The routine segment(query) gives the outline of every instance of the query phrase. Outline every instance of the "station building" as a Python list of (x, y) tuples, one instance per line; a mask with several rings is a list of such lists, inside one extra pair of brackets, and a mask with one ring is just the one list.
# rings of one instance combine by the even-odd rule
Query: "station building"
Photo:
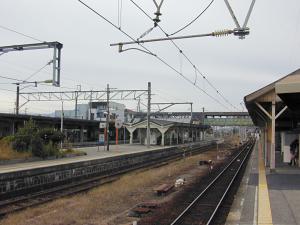
[(244, 97), (245, 104), (254, 123), (259, 129), (260, 140), (263, 147), (263, 154), (265, 165), (269, 167), (272, 171), (277, 167), (287, 165), (291, 158), (290, 151), (290, 144), (297, 139), (299, 140), (300, 136), (300, 69), (299, 69), (264, 87)]
[[(107, 102), (91, 102), (87, 104), (78, 104), (75, 110), (65, 110), (63, 111), (65, 119), (66, 118), (85, 119), (85, 120), (106, 121), (107, 107)], [(113, 120), (118, 119), (124, 122), (125, 120), (125, 105), (120, 103), (114, 102), (109, 102), (110, 116), (110, 120)], [(54, 112), (55, 117), (60, 117), (62, 112), (61, 110), (55, 110), (55, 114)]]

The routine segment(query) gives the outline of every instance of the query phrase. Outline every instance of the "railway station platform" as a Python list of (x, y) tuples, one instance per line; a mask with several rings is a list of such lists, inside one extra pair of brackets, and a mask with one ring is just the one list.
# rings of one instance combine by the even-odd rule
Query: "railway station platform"
[(105, 146), (93, 147), (88, 147), (78, 148), (78, 150), (82, 150), (88, 154), (84, 156), (78, 156), (69, 158), (65, 158), (46, 160), (42, 160), (30, 162), (16, 163), (17, 164), (0, 165), (0, 174), (19, 171), (24, 170), (40, 168), (54, 166), (74, 163), (93, 160), (129, 154), (141, 152), (150, 151), (161, 149), (169, 148), (173, 146), (164, 147), (160, 146), (151, 146), (148, 148), (145, 146), (138, 144), (125, 144), (121, 145), (111, 145), (109, 151), (105, 150)]
[(259, 142), (257, 142), (253, 151), (240, 186), (227, 219), (226, 224), (227, 225), (296, 225), (300, 224), (300, 214), (298, 213), (300, 209), (300, 167), (291, 167), (288, 165), (282, 163), (278, 163), (275, 171), (270, 172), (270, 170), (265, 168), (262, 156), (262, 151)]
[(195, 145), (205, 145), (210, 143), (215, 140), (208, 139), (208, 140), (171, 146), (150, 146), (148, 149), (147, 146), (136, 144), (129, 144), (115, 145), (111, 145), (109, 151), (106, 150), (106, 146), (85, 147), (76, 149), (81, 150), (88, 154), (84, 156), (78, 156), (69, 158), (65, 158), (45, 160), (9, 164), (1, 165), (0, 163), (0, 175), (3, 174), (13, 172), (28, 170), (43, 168), (55, 166), (86, 162), (93, 160), (103, 159), (113, 157), (133, 154), (134, 153), (139, 153), (151, 151), (160, 150), (177, 147), (182, 148)]

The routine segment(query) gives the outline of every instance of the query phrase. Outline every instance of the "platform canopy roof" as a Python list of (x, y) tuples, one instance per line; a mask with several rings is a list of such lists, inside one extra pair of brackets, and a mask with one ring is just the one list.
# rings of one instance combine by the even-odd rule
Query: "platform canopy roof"
[(276, 129), (279, 130), (288, 130), (295, 129), (299, 128), (300, 122), (300, 69), (295, 71), (268, 85), (244, 97), (244, 101), (251, 117), (253, 122), (256, 126), (263, 127), (271, 120), (272, 116), (272, 104), (276, 105), (275, 109)]
[[(179, 128), (197, 128), (202, 130), (206, 130), (210, 128), (210, 126), (208, 125), (202, 125), (187, 123), (182, 123), (171, 121), (164, 120), (150, 119), (150, 127), (153, 128), (160, 128), (167, 127), (172, 128), (170, 127)], [(132, 123), (127, 123), (123, 125), (126, 127), (145, 128), (147, 127), (147, 121), (146, 119), (142, 119), (142, 120)]]

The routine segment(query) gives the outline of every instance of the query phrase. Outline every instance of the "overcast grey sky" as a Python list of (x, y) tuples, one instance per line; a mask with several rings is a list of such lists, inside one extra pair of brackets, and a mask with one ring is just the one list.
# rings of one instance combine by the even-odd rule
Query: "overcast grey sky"
[[(116, 47), (109, 47), (110, 42), (129, 41), (127, 37), (84, 7), (76, 0), (1, 0), (0, 25), (46, 41), (58, 41), (63, 43), (62, 58), (61, 88), (47, 87), (43, 86), (27, 88), (21, 91), (68, 90), (75, 89), (77, 84), (81, 84), (83, 89), (103, 90), (108, 82), (111, 87), (122, 89), (146, 89), (148, 80), (152, 82), (154, 96), (152, 101), (194, 101), (194, 110), (199, 111), (204, 107), (208, 111), (229, 111), (205, 95), (159, 61), (155, 57), (136, 51), (129, 51), (119, 54)], [(299, 68), (300, 32), (300, 2), (296, 0), (257, 0), (248, 26), (252, 32), (243, 41), (234, 36), (222, 37), (210, 37), (176, 41), (182, 50), (208, 79), (212, 83), (219, 89), (230, 102), (242, 110), (241, 105), (244, 96), (269, 83)], [(37, 50), (24, 52), (12, 52), (0, 56), (0, 75), (23, 79), (27, 77), (51, 60), (52, 50)], [(206, 7), (210, 0), (189, 0), (183, 1), (165, 0), (162, 7), (161, 26), (167, 33), (171, 33), (187, 23)], [(216, 0), (209, 9), (190, 27), (177, 35), (183, 35), (207, 33), (217, 30), (234, 28), (234, 24), (223, 0)], [(122, 0), (122, 29), (132, 36), (137, 38), (154, 24), (144, 15), (128, 0)], [(194, 69), (179, 53), (177, 49), (169, 41), (144, 45), (180, 71), (191, 80), (195, 79)], [(7, 84), (11, 81), (0, 78), (0, 112), (13, 112), (15, 97), (15, 85)], [(104, 1), (86, 0), (84, 1), (116, 24), (118, 24), (118, 0)], [(37, 42), (7, 30), (0, 27), (0, 46)], [(49, 113), (60, 107), (60, 103), (29, 103), (20, 110), (22, 112)], [(251, 0), (231, 0), (230, 2), (238, 18), (242, 23), (249, 7)], [(134, 0), (149, 14), (154, 17), (155, 7), (152, 0)], [(226, 104), (206, 82), (199, 75), (197, 84), (206, 91)], [(51, 78), (51, 67), (48, 67), (36, 75), (31, 80), (45, 80)], [(154, 29), (146, 38), (164, 37), (159, 29)], [(176, 106), (172, 110), (187, 111), (189, 106)], [(136, 108), (136, 102), (125, 102), (128, 108)], [(74, 102), (65, 103), (65, 108), (70, 109), (74, 107)]]

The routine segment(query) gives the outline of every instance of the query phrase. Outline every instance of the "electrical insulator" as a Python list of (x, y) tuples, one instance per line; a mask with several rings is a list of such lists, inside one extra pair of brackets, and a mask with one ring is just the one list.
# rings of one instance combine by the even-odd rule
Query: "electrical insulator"
[(213, 36), (217, 37), (226, 36), (233, 33), (233, 31), (231, 30), (219, 30), (221, 31), (216, 31), (212, 33), (212, 37)]

